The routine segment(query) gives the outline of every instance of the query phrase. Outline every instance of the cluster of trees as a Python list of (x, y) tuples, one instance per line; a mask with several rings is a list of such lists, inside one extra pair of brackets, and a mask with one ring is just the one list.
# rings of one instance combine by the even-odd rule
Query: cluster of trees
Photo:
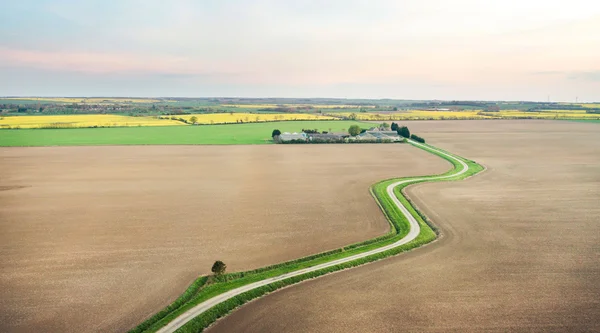
[(42, 112), (44, 108), (40, 106), (39, 108), (35, 106), (31, 105), (32, 106), (13, 104), (0, 104), (0, 111), (5, 112), (15, 112), (22, 113), (31, 112), (35, 112), (37, 111)]
[(473, 101), (464, 101), (454, 100), (456, 101), (432, 102), (420, 102), (412, 103), (407, 106), (410, 108), (437, 108), (441, 107), (445, 108), (458, 107), (469, 107), (473, 108), (484, 109), (491, 105), (495, 105), (496, 103), (483, 102)]
[(46, 114), (103, 114), (126, 113), (132, 116), (139, 115), (172, 115), (176, 116), (180, 115), (204, 113), (227, 113), (232, 111), (228, 108), (222, 107), (218, 105), (213, 106), (193, 105), (183, 105), (175, 103), (154, 103), (150, 104), (142, 103), (116, 102), (94, 103), (79, 102), (75, 103), (61, 103), (43, 101), (39, 103), (16, 104), (14, 103), (0, 103), (0, 111), (11, 113), (33, 113), (42, 112)]
[(425, 139), (414, 134), (413, 134), (409, 137), (413, 140), (421, 143), (425, 143)]
[(527, 111), (534, 112), (544, 110), (576, 110), (595, 111), (600, 111), (600, 108), (588, 107), (582, 105), (574, 104), (566, 104), (548, 103), (546, 104), (537, 104), (534, 106), (526, 110)]
[(355, 136), (361, 133), (362, 131), (362, 129), (357, 125), (352, 125), (348, 128), (348, 132), (351, 136)]
[(269, 107), (265, 108), (261, 108), (257, 110), (259, 111), (264, 112), (271, 112), (286, 113), (290, 113), (299, 112), (300, 110), (301, 109), (290, 107)]
[[(187, 119), (179, 117), (180, 118), (173, 116), (169, 117), (158, 117), (161, 119), (169, 119), (177, 121), (188, 124), (196, 124), (198, 120), (198, 118), (194, 116), (190, 117), (190, 119)], [(129, 115), (132, 116), (136, 116), (134, 115)]]
[(402, 126), (397, 129), (397, 133), (401, 136), (406, 138), (410, 138), (411, 134), (409, 128), (405, 126)]
[(379, 126), (385, 130), (390, 130), (390, 126), (391, 128), (390, 124), (386, 123), (388, 122), (384, 122)]
[(392, 122), (391, 126), (391, 130), (394, 131), (395, 131), (399, 134), (398, 135), (408, 138), (410, 137), (410, 132), (407, 126), (400, 126), (400, 125), (394, 122)]
[(413, 140), (418, 142), (425, 143), (425, 139), (414, 134), (411, 134), (409, 129), (405, 126), (400, 126), (395, 123), (391, 123), (391, 128), (392, 130), (396, 130), (399, 135), (403, 137), (412, 139)]

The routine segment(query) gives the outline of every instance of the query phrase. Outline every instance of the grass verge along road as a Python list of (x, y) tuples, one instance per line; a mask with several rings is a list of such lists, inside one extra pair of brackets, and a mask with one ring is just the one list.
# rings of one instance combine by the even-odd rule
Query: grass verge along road
[(380, 182), (374, 185), (371, 190), (382, 210), (390, 222), (391, 230), (388, 234), (346, 247), (251, 271), (226, 274), (208, 283), (209, 278), (203, 276), (197, 280), (174, 302), (165, 309), (134, 328), (131, 332), (199, 332), (227, 313), (250, 300), (288, 285), (331, 272), (359, 265), (384, 258), (423, 245), (435, 239), (436, 235), (433, 228), (402, 193), (406, 186), (422, 182), (456, 180), (464, 179), (483, 170), (481, 165), (431, 146), (408, 140), (414, 146), (434, 154), (450, 162), (454, 167), (444, 174), (428, 176), (393, 179)]

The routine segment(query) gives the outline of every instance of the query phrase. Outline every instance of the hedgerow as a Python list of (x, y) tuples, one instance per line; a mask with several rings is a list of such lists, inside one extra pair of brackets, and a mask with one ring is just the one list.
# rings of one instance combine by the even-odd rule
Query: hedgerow
[(409, 137), (413, 140), (421, 143), (425, 143), (425, 139), (414, 134), (413, 134)]
[[(401, 179), (390, 179), (378, 183), (371, 187), (371, 192), (390, 224), (390, 232), (379, 237), (333, 250), (294, 260), (249, 271), (225, 274), (209, 283), (204, 279), (203, 288), (190, 286), (182, 296), (168, 307), (137, 327), (131, 332), (151, 332), (157, 330), (196, 305), (224, 292), (255, 282), (308, 267), (361, 253), (390, 244), (402, 238), (408, 233), (410, 224), (386, 192), (387, 186)], [(236, 296), (215, 306), (192, 319), (177, 331), (182, 332), (200, 332), (221, 317), (250, 300), (288, 285), (343, 269), (352, 267), (380, 259), (406, 251), (430, 242), (436, 238), (437, 228), (419, 211), (402, 192), (406, 187), (420, 182), (463, 179), (484, 169), (475, 162), (457, 157), (467, 164), (469, 168), (467, 172), (461, 175), (444, 179), (429, 179), (453, 174), (461, 167), (460, 163), (444, 155), (437, 149), (425, 144), (421, 145), (415, 144), (419, 148), (435, 154), (451, 163), (454, 167), (444, 174), (431, 176), (404, 178), (421, 180), (405, 183), (395, 187), (394, 192), (400, 201), (409, 211), (420, 225), (421, 231), (417, 238), (410, 242), (392, 249), (349, 262), (293, 277), (251, 290)]]
[(206, 276), (201, 276), (192, 283), (186, 290), (183, 294), (178, 297), (175, 301), (139, 325), (130, 332), (143, 332), (154, 324), (162, 319), (167, 315), (175, 310), (187, 302), (193, 297), (197, 294), (207, 281), (208, 277)]

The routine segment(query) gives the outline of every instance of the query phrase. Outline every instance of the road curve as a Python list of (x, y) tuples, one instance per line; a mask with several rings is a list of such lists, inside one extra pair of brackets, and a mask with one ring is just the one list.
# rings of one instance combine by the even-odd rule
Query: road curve
[(468, 165), (461, 160), (449, 154), (439, 150), (416, 142), (408, 139), (408, 142), (416, 146), (425, 147), (460, 163), (463, 169), (449, 175), (433, 177), (413, 178), (392, 183), (386, 189), (388, 195), (406, 218), (409, 221), (410, 229), (407, 235), (401, 239), (391, 244), (365, 252), (314, 266), (258, 281), (229, 291), (202, 302), (179, 316), (156, 332), (163, 333), (170, 333), (175, 331), (197, 316), (217, 305), (225, 301), (243, 293), (269, 284), (307, 273), (349, 262), (383, 252), (400, 246), (408, 243), (417, 238), (420, 232), (420, 226), (416, 219), (412, 216), (408, 210), (399, 200), (394, 193), (394, 188), (399, 185), (427, 180), (437, 180), (454, 177), (465, 173), (468, 169)]

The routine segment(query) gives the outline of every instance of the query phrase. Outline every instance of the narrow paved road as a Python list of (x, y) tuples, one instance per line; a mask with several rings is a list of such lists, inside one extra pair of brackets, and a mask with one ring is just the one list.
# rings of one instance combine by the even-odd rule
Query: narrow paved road
[[(406, 218), (409, 221), (410, 227), (409, 233), (404, 237), (396, 242), (382, 247), (358, 254), (307, 268), (291, 272), (259, 281), (234, 289), (205, 301), (192, 308), (176, 318), (157, 332), (162, 333), (167, 333), (174, 332), (195, 317), (215, 306), (225, 301), (243, 293), (269, 284), (307, 273), (316, 271), (370, 256), (401, 246), (410, 242), (416, 238), (420, 232), (420, 227), (418, 222), (410, 213), (394, 194), (394, 188), (400, 185), (410, 183), (426, 180), (437, 180), (454, 177), (465, 173), (469, 169), (467, 164), (451, 155), (434, 148), (430, 148), (440, 154), (448, 157), (460, 163), (462, 167), (461, 170), (446, 176), (414, 178), (400, 181), (390, 184), (386, 190), (388, 195)], [(408, 142), (416, 146), (425, 147), (425, 145), (409, 140)]]

